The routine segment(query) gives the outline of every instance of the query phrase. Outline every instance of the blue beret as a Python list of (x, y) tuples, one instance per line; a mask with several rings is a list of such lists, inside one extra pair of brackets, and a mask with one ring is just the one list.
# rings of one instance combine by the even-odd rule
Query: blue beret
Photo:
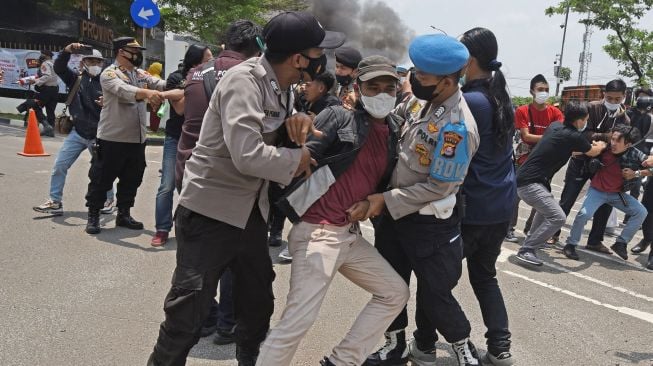
[(424, 35), (416, 37), (411, 43), (409, 47), (409, 57), (417, 69), (426, 73), (436, 75), (449, 75), (462, 69), (466, 63), (470, 55), (466, 47), (460, 42), (454, 38), (443, 34), (434, 34), (432, 35)]

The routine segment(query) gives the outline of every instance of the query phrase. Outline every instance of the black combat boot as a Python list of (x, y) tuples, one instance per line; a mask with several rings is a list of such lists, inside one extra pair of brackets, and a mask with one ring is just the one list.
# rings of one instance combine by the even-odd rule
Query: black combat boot
[(89, 234), (96, 234), (100, 233), (101, 230), (100, 225), (100, 211), (99, 209), (95, 209), (89, 208), (88, 215), (87, 223), (85, 231)]
[(130, 214), (130, 207), (122, 208), (118, 207), (118, 213), (116, 219), (116, 226), (120, 226), (135, 230), (141, 230), (144, 228), (143, 223), (135, 220)]
[(238, 362), (238, 366), (255, 366), (257, 360), (258, 354), (258, 350), (248, 349), (246, 347), (242, 347), (237, 345), (236, 348), (236, 358)]

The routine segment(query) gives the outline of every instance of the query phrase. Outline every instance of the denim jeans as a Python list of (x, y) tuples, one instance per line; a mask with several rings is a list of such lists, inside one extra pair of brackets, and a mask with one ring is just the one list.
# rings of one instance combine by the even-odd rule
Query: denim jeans
[(600, 206), (607, 204), (629, 215), (630, 219), (615, 241), (628, 244), (641, 226), (647, 215), (647, 210), (639, 201), (627, 193), (607, 192), (602, 192), (590, 186), (582, 206), (574, 221), (569, 237), (567, 239), (567, 244), (578, 245), (585, 225)]
[[(63, 190), (68, 170), (78, 158), (82, 152), (87, 148), (91, 154), (91, 148), (95, 140), (87, 139), (80, 136), (73, 127), (70, 133), (65, 139), (62, 146), (59, 151), (52, 171), (50, 185), (50, 200), (61, 203), (63, 195)], [(113, 188), (107, 192), (107, 199), (113, 199), (114, 195)]]
[(172, 212), (174, 191), (175, 187), (175, 169), (178, 139), (170, 136), (166, 135), (164, 142), (162, 165), (162, 171), (160, 185), (156, 197), (155, 220), (155, 226), (157, 231), (161, 231), (170, 232), (172, 228), (173, 222)]
[(517, 189), (518, 195), (521, 199), (536, 210), (531, 229), (528, 236), (519, 251), (521, 253), (529, 251), (533, 251), (544, 245), (545, 241), (547, 240), (565, 224), (566, 216), (559, 204), (554, 198), (552, 193), (542, 184), (538, 183), (531, 183)]

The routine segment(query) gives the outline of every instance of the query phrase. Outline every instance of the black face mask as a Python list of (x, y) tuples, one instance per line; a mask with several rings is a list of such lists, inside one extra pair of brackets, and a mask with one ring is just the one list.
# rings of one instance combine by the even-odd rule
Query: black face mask
[(441, 79), (437, 84), (430, 86), (423, 86), (417, 79), (414, 73), (411, 73), (410, 80), (411, 89), (414, 96), (421, 100), (430, 101), (438, 97), (440, 93), (434, 93), (439, 85), (444, 79)]
[(347, 86), (352, 83), (353, 78), (349, 75), (341, 76), (343, 75), (335, 75), (336, 79), (339, 85), (343, 86)]
[(128, 53), (132, 56), (129, 58), (127, 58), (133, 66), (138, 67), (142, 66), (143, 60), (143, 56), (141, 52), (137, 52), (135, 53), (125, 50), (122, 51)]
[(315, 79), (315, 77), (321, 74), (325, 71), (327, 59), (325, 54), (318, 58), (312, 58), (302, 54), (301, 55), (309, 60), (309, 65), (305, 68), (299, 70), (302, 71), (302, 74), (300, 78), (300, 83), (304, 81), (303, 79), (303, 72), (307, 73), (311, 77), (311, 81)]

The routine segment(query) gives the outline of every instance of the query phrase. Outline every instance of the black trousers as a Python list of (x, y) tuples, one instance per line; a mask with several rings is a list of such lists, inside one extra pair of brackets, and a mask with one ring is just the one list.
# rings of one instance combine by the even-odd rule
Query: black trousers
[(496, 276), (496, 262), (501, 250), (501, 246), (508, 230), (509, 222), (490, 225), (462, 225), (462, 237), (464, 245), (464, 255), (467, 259), (467, 267), (471, 286), (479, 303), (484, 323), (487, 329), (486, 335), (488, 351), (496, 355), (510, 350), (511, 336), (508, 325), (508, 317), (506, 308)]
[(58, 101), (58, 94), (59, 88), (56, 86), (41, 86), (37, 94), (36, 93), (35, 99), (38, 99), (46, 109), (47, 121), (50, 126), (54, 128), (55, 122), (55, 111)]
[[(582, 172), (583, 161), (579, 159), (571, 158), (568, 163), (565, 178), (565, 184), (561, 194), (560, 205), (564, 212), (568, 216), (583, 187), (590, 177)], [(609, 204), (604, 204), (596, 211), (593, 217), (592, 227), (588, 237), (587, 245), (595, 245), (601, 243), (604, 239), (604, 235), (607, 224), (612, 208)], [(555, 235), (555, 237), (560, 237), (560, 230)]]
[(255, 205), (244, 230), (196, 213), (179, 205), (175, 215), (175, 223), (177, 243), (177, 262), (172, 281), (172, 286), (164, 301), (165, 320), (161, 325), (158, 340), (148, 362), (150, 366), (185, 365), (187, 356), (192, 347), (198, 342), (201, 328), (216, 295), (217, 284), (224, 271), (229, 267), (233, 275), (233, 292), (236, 323), (235, 335), (237, 345), (248, 352), (258, 353), (259, 344), (263, 341), (269, 329), (269, 323), (274, 307), (272, 284), (275, 276), (267, 245), (267, 227), (257, 206)]
[[(452, 293), (462, 273), (463, 249), (458, 218), (438, 221), (433, 215), (421, 215), (417, 213), (395, 220), (387, 213), (375, 220), (375, 245), (380, 253), (393, 267), (408, 284), (410, 280), (411, 272), (415, 273), (417, 280), (416, 317), (417, 328), (415, 335), (418, 345), (433, 345), (438, 339), (435, 329), (440, 332), (448, 342), (452, 343), (470, 336), (471, 329), (470, 324), (459, 304)], [(408, 324), (407, 310), (405, 308), (387, 329), (391, 331), (405, 329)]]
[(270, 182), (268, 191), (270, 204), (270, 218), (268, 219), (270, 236), (282, 234), (285, 221), (286, 217), (282, 210), (274, 203), (281, 198), (284, 192), (283, 188), (279, 184), (274, 182)]
[(134, 206), (135, 198), (138, 189), (142, 182), (144, 171), (146, 166), (145, 153), (145, 144), (106, 141), (98, 139), (96, 148), (94, 152), (89, 173), (90, 180), (86, 197), (86, 206), (95, 210), (103, 208), (106, 197), (106, 192), (112, 188), (114, 181), (118, 178), (116, 198), (116, 207), (121, 208), (129, 208)]
[[(644, 191), (642, 199), (642, 203), (647, 210), (648, 214), (645, 220), (642, 225), (643, 238), (647, 241), (653, 241), (653, 185), (650, 180), (646, 182), (648, 183), (644, 185)], [(651, 255), (653, 255), (653, 249), (651, 249)]]

